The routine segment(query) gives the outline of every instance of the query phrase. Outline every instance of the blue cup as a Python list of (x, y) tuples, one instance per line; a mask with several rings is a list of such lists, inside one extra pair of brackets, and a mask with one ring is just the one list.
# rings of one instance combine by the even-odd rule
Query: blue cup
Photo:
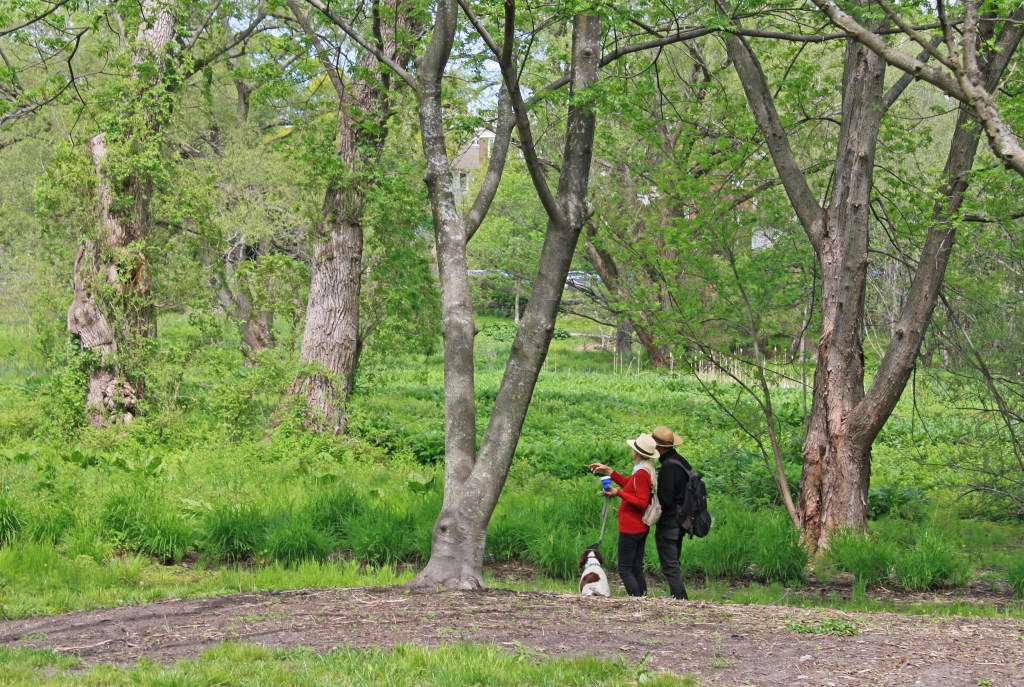
[(612, 480), (610, 476), (605, 476), (601, 478), (602, 490), (608, 490), (612, 484)]

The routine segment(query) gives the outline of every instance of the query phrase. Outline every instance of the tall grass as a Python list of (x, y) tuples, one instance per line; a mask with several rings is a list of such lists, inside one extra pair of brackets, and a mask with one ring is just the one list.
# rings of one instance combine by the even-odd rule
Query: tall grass
[(103, 526), (113, 541), (125, 550), (152, 556), (167, 563), (179, 561), (196, 538), (191, 521), (173, 505), (161, 490), (148, 484), (132, 482), (111, 494), (104, 505), (101, 517)]
[(760, 575), (769, 582), (779, 582), (796, 583), (803, 580), (808, 558), (807, 553), (800, 543), (800, 534), (786, 514), (780, 511), (767, 511), (760, 514), (754, 534), (756, 543), (753, 552), (753, 561)]
[(0, 490), (0, 547), (10, 544), (18, 537), (24, 525), (24, 519), (19, 505), (13, 496), (6, 490)]
[(742, 578), (754, 561), (756, 516), (735, 502), (725, 499), (713, 499), (708, 508), (714, 514), (714, 522), (711, 532), (703, 539), (684, 539), (682, 557), (685, 569), (690, 571), (698, 570), (711, 578)]
[(900, 555), (895, 562), (895, 571), (900, 583), (904, 588), (912, 590), (927, 590), (951, 584), (964, 584), (969, 577), (970, 569), (966, 561), (943, 536), (928, 528), (920, 533), (913, 547)]
[(859, 533), (846, 531), (835, 534), (830, 540), (830, 547), (826, 556), (827, 561), (839, 569), (851, 573), (857, 583), (864, 586), (876, 584), (885, 580), (889, 577), (897, 555), (896, 546), (891, 542)]
[(1024, 558), (1018, 558), (1016, 562), (1012, 564), (1007, 573), (1007, 581), (1012, 592), (1015, 598), (1020, 599), (1024, 599)]
[(236, 502), (222, 502), (211, 507), (202, 519), (197, 540), (197, 544), (199, 551), (217, 561), (235, 562), (249, 560), (262, 549), (268, 527), (267, 516), (253, 504), (240, 504)]

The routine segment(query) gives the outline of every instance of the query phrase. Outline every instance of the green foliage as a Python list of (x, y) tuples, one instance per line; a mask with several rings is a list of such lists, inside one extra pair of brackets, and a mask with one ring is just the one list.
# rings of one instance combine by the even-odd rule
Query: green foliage
[(351, 526), (344, 536), (345, 546), (360, 560), (376, 564), (383, 564), (421, 560), (425, 561), (430, 552), (430, 533), (440, 508), (441, 492), (437, 490), (414, 496), (400, 492), (393, 494), (394, 500), (384, 499), (382, 494), (376, 498), (377, 503), (353, 518)]
[(101, 515), (102, 525), (116, 544), (125, 550), (152, 556), (169, 563), (180, 560), (194, 540), (194, 533), (191, 523), (176, 509), (172, 506), (159, 487), (130, 482), (109, 496), (104, 504)]
[(1019, 599), (1024, 598), (1024, 559), (1019, 558), (1010, 568), (1007, 572), (1007, 581), (1015, 598)]
[(19, 506), (6, 487), (0, 491), (0, 547), (6, 546), (14, 542), (24, 527), (24, 521)]
[(800, 533), (784, 512), (775, 511), (761, 514), (754, 533), (756, 543), (753, 552), (753, 561), (760, 575), (768, 581), (791, 582), (803, 581), (807, 558), (807, 552), (800, 544)]
[(873, 520), (888, 515), (909, 520), (918, 521), (924, 517), (925, 509), (933, 502), (919, 489), (890, 485), (884, 485), (870, 488), (868, 502), (868, 517)]
[(756, 516), (741, 506), (728, 500), (710, 498), (709, 503), (709, 511), (714, 513), (714, 525), (711, 534), (701, 539), (685, 540), (683, 546), (683, 561), (686, 568), (700, 570), (707, 576), (713, 578), (739, 578), (745, 575), (749, 566), (754, 562), (755, 547), (759, 545), (755, 537), (757, 522)]
[(311, 523), (288, 512), (272, 519), (266, 533), (264, 553), (271, 559), (278, 561), (288, 566), (295, 566), (305, 561), (324, 561), (331, 552), (333, 547), (331, 537), (317, 528)]
[(919, 534), (913, 547), (897, 557), (895, 564), (895, 572), (901, 584), (905, 589), (916, 590), (927, 590), (951, 584), (962, 584), (969, 575), (969, 565), (946, 539), (931, 529), (926, 529)]
[(510, 343), (514, 340), (515, 336), (518, 331), (518, 326), (511, 322), (505, 321), (497, 321), (495, 322), (489, 322), (483, 325), (480, 329), (480, 335), (499, 342)]
[(304, 512), (299, 515), (300, 519), (310, 522), (316, 529), (329, 535), (338, 543), (344, 542), (347, 533), (353, 529), (367, 510), (362, 498), (358, 492), (349, 485), (339, 484), (317, 491), (308, 501)]
[(96, 363), (95, 355), (88, 353), (82, 353), (73, 341), (66, 339), (64, 346), (57, 350), (54, 358), (50, 362), (53, 371), (45, 380), (40, 391), (41, 400), (47, 411), (48, 421), (39, 427), (40, 433), (57, 438), (72, 438), (85, 423), (85, 399), (88, 382), (88, 369)]
[(231, 501), (219, 503), (209, 508), (202, 518), (198, 528), (197, 545), (200, 552), (218, 561), (235, 562), (249, 560), (262, 550), (267, 534), (269, 518), (254, 505)]
[(871, 537), (863, 533), (846, 531), (834, 534), (831, 538), (826, 558), (839, 569), (851, 573), (859, 585), (870, 585), (880, 583), (888, 578), (897, 556), (897, 549), (895, 545), (878, 537)]

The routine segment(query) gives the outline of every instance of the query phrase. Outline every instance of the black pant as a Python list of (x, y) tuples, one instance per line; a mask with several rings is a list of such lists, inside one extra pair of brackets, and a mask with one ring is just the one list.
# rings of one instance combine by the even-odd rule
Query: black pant
[(647, 585), (643, 570), (643, 563), (647, 533), (637, 534), (620, 533), (618, 545), (618, 572), (629, 596), (645, 596), (647, 591)]
[(680, 528), (670, 528), (658, 524), (655, 534), (655, 542), (662, 571), (668, 583), (671, 595), (676, 599), (688, 599), (680, 567), (680, 559), (682, 532)]

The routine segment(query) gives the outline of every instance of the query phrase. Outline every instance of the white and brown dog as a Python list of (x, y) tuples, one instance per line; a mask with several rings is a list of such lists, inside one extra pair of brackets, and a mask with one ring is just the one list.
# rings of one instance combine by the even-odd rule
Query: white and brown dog
[(579, 565), (581, 570), (580, 587), (580, 594), (590, 596), (610, 596), (610, 588), (606, 574), (602, 566), (604, 560), (596, 549), (588, 548), (581, 554)]

